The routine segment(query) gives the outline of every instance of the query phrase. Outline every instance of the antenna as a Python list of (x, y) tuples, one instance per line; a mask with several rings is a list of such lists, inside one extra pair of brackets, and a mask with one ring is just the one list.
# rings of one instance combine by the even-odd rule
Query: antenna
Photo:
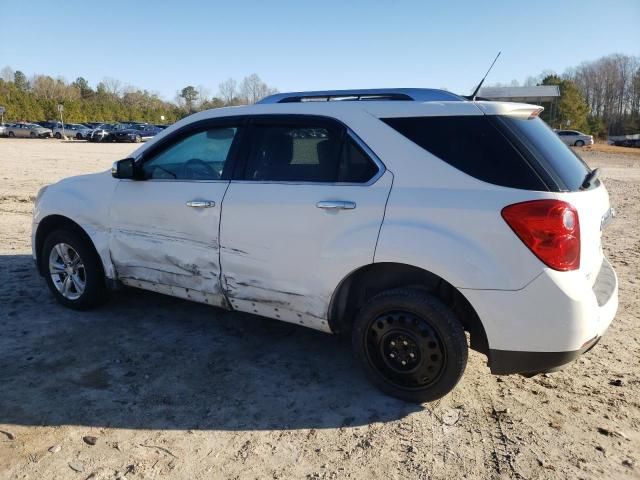
[(474, 102), (476, 98), (478, 93), (486, 78), (492, 69), (497, 60), (501, 54), (500, 50), (489, 68), (486, 73), (471, 95), (467, 97), (466, 98)]

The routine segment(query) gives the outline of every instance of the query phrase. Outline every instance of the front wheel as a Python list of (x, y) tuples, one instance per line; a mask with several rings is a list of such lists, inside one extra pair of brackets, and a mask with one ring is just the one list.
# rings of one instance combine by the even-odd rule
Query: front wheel
[(61, 133), (57, 132), (56, 131), (55, 135), (54, 135), (56, 139), (62, 139), (62, 137)]
[(581, 147), (585, 145), (585, 142), (581, 140), (577, 140), (575, 143), (576, 148), (577, 147)]
[(103, 302), (107, 296), (103, 269), (100, 259), (87, 240), (74, 229), (61, 229), (50, 233), (44, 243), (40, 259), (42, 268), (49, 288), (58, 302), (68, 307), (79, 310), (85, 310), (93, 307)]
[(352, 341), (354, 352), (369, 379), (383, 392), (409, 402), (418, 403), (434, 401), (446, 395), (456, 386), (466, 367), (468, 352), (464, 329), (451, 310), (434, 296), (421, 290), (412, 288), (402, 288), (387, 291), (375, 296), (360, 311), (355, 320), (352, 332)]

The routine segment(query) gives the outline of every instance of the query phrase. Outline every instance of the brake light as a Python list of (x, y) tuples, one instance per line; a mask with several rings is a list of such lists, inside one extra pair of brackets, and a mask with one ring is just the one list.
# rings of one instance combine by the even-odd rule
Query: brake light
[(578, 214), (575, 208), (569, 203), (558, 200), (536, 200), (506, 206), (502, 211), (502, 217), (521, 240), (541, 261), (551, 268), (561, 271), (577, 270), (580, 266), (580, 230)]

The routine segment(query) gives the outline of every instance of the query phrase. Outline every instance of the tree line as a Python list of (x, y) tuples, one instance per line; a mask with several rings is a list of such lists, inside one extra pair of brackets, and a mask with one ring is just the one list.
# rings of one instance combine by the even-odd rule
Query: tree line
[(117, 79), (106, 77), (93, 88), (84, 77), (79, 77), (74, 81), (69, 83), (63, 77), (54, 78), (47, 75), (34, 75), (29, 78), (22, 71), (4, 67), (0, 72), (0, 105), (5, 108), (4, 121), (33, 121), (59, 119), (58, 104), (64, 105), (64, 122), (77, 123), (92, 121), (110, 122), (121, 121), (145, 121), (153, 123), (172, 123), (187, 115), (204, 109), (253, 103), (277, 91), (263, 82), (257, 74), (249, 75), (239, 82), (231, 78), (221, 83), (217, 95), (212, 96), (205, 87), (186, 86), (178, 92), (174, 102), (169, 102), (162, 99), (156, 93), (125, 85)]
[[(257, 74), (249, 75), (240, 81), (230, 78), (219, 84), (217, 92), (213, 96), (209, 89), (203, 86), (188, 85), (177, 92), (173, 102), (163, 100), (155, 93), (124, 85), (118, 80), (106, 77), (93, 88), (82, 76), (69, 84), (65, 79), (37, 74), (29, 78), (22, 72), (6, 67), (0, 71), (0, 105), (6, 108), (5, 119), (9, 121), (54, 119), (58, 117), (57, 104), (64, 104), (65, 119), (70, 122), (135, 120), (156, 123), (171, 123), (189, 114), (205, 109), (254, 103), (278, 90), (266, 84)], [(602, 138), (607, 136), (640, 132), (640, 57), (614, 54), (570, 68), (561, 74), (546, 70), (536, 77), (529, 76), (523, 85), (559, 85), (561, 96), (554, 105), (543, 112), (543, 118), (554, 127), (582, 130)], [(520, 86), (515, 79), (509, 86)]]

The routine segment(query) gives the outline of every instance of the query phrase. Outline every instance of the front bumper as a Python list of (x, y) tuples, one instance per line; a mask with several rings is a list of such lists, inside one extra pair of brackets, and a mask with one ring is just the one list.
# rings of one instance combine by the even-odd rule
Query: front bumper
[(615, 316), (618, 306), (618, 282), (615, 272), (607, 260), (603, 259), (598, 275), (592, 284), (581, 272), (559, 272), (548, 269), (520, 291), (474, 290), (462, 290), (475, 309), (484, 325), (489, 345), (489, 366), (493, 374), (536, 373), (553, 370), (567, 364), (594, 346), (604, 334)]

